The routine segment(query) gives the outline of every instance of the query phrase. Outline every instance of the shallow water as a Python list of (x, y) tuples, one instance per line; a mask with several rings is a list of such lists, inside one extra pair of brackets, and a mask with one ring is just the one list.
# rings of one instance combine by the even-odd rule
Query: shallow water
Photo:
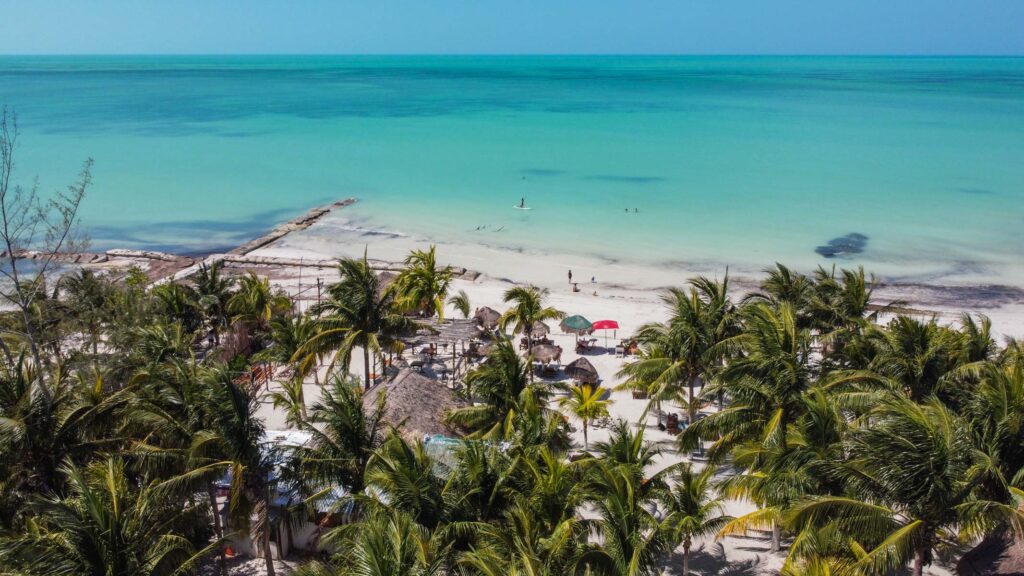
[[(232, 246), (313, 205), (351, 195), (361, 199), (349, 216), (353, 227), (514, 248), (582, 253), (655, 264), (756, 269), (778, 260), (805, 268), (819, 264), (864, 265), (894, 280), (951, 282), (994, 281), (1024, 283), (1024, 58), (354, 57), (0, 57), (0, 102), (17, 109), (22, 129), (19, 175), (24, 183), (37, 174), (44, 189), (56, 189), (73, 180), (83, 158), (95, 157), (95, 186), (82, 214), (97, 244), (198, 251)], [(827, 259), (814, 249), (854, 233), (868, 237), (861, 251)], [(522, 197), (533, 210), (515, 210)]]

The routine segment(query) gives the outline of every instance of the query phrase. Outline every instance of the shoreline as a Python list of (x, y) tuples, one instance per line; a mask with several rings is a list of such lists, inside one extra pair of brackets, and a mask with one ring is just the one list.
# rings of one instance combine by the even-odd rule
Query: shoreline
[[(737, 298), (756, 289), (769, 262), (759, 271), (712, 263), (667, 263), (629, 262), (597, 255), (506, 247), (481, 243), (472, 244), (394, 230), (383, 230), (358, 226), (344, 216), (344, 209), (359, 202), (351, 197), (314, 207), (238, 246), (219, 252), (194, 254), (118, 249), (97, 253), (63, 255), (68, 264), (107, 269), (141, 264), (154, 283), (185, 278), (195, 272), (200, 265), (221, 261), (230, 269), (253, 271), (267, 276), (287, 291), (293, 291), (290, 280), (305, 278), (312, 276), (332, 281), (334, 261), (341, 257), (361, 258), (365, 251), (375, 270), (396, 271), (410, 251), (436, 244), (440, 263), (454, 268), (458, 280), (474, 287), (482, 285), (504, 289), (511, 285), (529, 283), (551, 290), (553, 294), (567, 293), (577, 303), (585, 301), (632, 304), (644, 309), (641, 315), (654, 320), (660, 310), (660, 294), (669, 287), (684, 286), (689, 279), (701, 275), (719, 279), (728, 271), (731, 287)], [(991, 319), (996, 337), (1024, 338), (1024, 287), (989, 282), (959, 283), (898, 282), (879, 276), (874, 297), (878, 308), (894, 302), (900, 303), (892, 312), (926, 317), (933, 316), (944, 322), (955, 322), (963, 313), (982, 314)], [(567, 270), (572, 270), (580, 292), (572, 292), (567, 281)], [(488, 292), (488, 306), (500, 305), (500, 292)], [(835, 268), (856, 268), (855, 263), (836, 260)], [(812, 271), (793, 267), (804, 274)], [(620, 309), (620, 315), (632, 314)]]
[[(378, 268), (392, 268), (400, 264), (411, 249), (422, 249), (432, 244), (437, 246), (439, 262), (464, 272), (477, 272), (480, 276), (468, 275), (472, 282), (506, 286), (528, 282), (555, 292), (566, 292), (578, 299), (626, 301), (660, 305), (659, 295), (665, 288), (684, 285), (688, 279), (701, 275), (720, 278), (729, 270), (731, 285), (737, 295), (755, 290), (762, 275), (745, 270), (735, 271), (728, 264), (659, 266), (639, 262), (627, 263), (611, 259), (577, 254), (505, 248), (490, 245), (456, 242), (397, 231), (387, 233), (355, 227), (339, 213), (332, 213), (301, 229), (292, 231), (250, 252), (250, 256), (270, 259), (311, 260), (328, 261), (342, 257), (362, 257), (365, 252)], [(992, 319), (994, 332), (1005, 337), (1024, 338), (1024, 288), (999, 283), (953, 284), (890, 281), (880, 276), (874, 297), (877, 303), (901, 302), (900, 311), (924, 316), (933, 315), (944, 321), (955, 321), (962, 313), (983, 314)], [(567, 270), (572, 270), (581, 292), (572, 293), (567, 280)], [(836, 269), (857, 265), (835, 261)], [(764, 268), (775, 264), (769, 261)]]

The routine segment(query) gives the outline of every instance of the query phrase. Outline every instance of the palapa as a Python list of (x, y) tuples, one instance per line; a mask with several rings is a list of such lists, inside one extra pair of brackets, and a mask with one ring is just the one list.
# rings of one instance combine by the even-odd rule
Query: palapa
[(963, 555), (957, 565), (957, 573), (964, 576), (1013, 575), (1024, 575), (1024, 539), (1014, 536), (1011, 530), (1003, 530), (1002, 532), (988, 535), (974, 548)]
[(585, 358), (581, 357), (566, 366), (565, 369), (566, 375), (570, 378), (584, 384), (596, 385), (599, 380), (599, 375), (596, 368)]
[(451, 410), (469, 405), (468, 402), (458, 397), (455, 392), (438, 382), (410, 369), (403, 369), (393, 379), (376, 385), (365, 392), (362, 399), (364, 410), (373, 411), (382, 392), (385, 398), (384, 421), (397, 427), (404, 437), (411, 439), (421, 439), (426, 435), (458, 436), (457, 431), (446, 425), (444, 419)]
[(426, 322), (420, 322), (421, 327), (417, 332), (415, 336), (409, 339), (411, 343), (420, 345), (429, 343), (440, 344), (471, 341), (482, 336), (483, 332), (477, 322), (473, 319), (447, 319), (439, 322), (436, 318)]
[(488, 330), (492, 330), (496, 328), (501, 315), (499, 312), (491, 308), (485, 306), (476, 310), (473, 317), (482, 327)]
[(535, 339), (542, 338), (550, 333), (550, 327), (546, 323), (538, 321), (532, 324), (530, 331), (530, 336)]
[(534, 346), (530, 352), (534, 360), (546, 364), (560, 361), (562, 350), (560, 346), (543, 344)]

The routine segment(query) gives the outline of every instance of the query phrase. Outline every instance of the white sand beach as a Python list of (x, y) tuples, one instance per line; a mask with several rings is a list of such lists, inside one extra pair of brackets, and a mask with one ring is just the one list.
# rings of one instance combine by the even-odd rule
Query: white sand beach
[[(500, 293), (512, 284), (531, 284), (551, 290), (554, 304), (564, 310), (590, 308), (594, 316), (618, 318), (627, 332), (642, 322), (659, 319), (659, 292), (665, 288), (684, 285), (687, 280), (699, 275), (720, 278), (729, 273), (733, 294), (740, 296), (755, 289), (762, 275), (756, 270), (737, 270), (728, 263), (692, 262), (655, 266), (575, 254), (552, 245), (547, 251), (512, 250), (488, 244), (446, 243), (400, 232), (386, 233), (355, 228), (347, 221), (343, 209), (327, 215), (308, 228), (291, 233), (264, 247), (254, 251), (250, 255), (312, 260), (367, 256), (371, 260), (399, 264), (411, 250), (436, 244), (440, 263), (479, 272), (481, 276), (466, 289), (475, 305), (487, 305), (500, 309)], [(986, 278), (967, 278), (961, 283), (936, 284), (920, 283), (888, 284), (883, 276), (875, 298), (879, 304), (898, 302), (904, 307), (937, 315), (942, 321), (955, 322), (961, 313), (983, 314), (992, 319), (996, 337), (1024, 338), (1024, 287), (989, 284)], [(856, 262), (838, 259), (827, 262), (837, 268), (857, 266)], [(572, 293), (567, 274), (570, 270), (581, 291)], [(773, 265), (775, 261), (765, 260), (762, 270)], [(307, 282), (315, 280), (315, 275), (307, 274)]]

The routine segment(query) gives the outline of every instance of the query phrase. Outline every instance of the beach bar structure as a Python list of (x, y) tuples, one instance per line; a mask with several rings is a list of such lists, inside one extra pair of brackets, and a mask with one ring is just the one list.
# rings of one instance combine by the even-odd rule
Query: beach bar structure
[(458, 431), (447, 425), (444, 421), (448, 412), (456, 408), (468, 406), (469, 403), (443, 384), (411, 369), (403, 369), (392, 379), (373, 386), (363, 394), (363, 409), (370, 412), (376, 409), (378, 402), (384, 402), (384, 421), (397, 428), (402, 435), (409, 439), (422, 439), (426, 436), (459, 436)]

